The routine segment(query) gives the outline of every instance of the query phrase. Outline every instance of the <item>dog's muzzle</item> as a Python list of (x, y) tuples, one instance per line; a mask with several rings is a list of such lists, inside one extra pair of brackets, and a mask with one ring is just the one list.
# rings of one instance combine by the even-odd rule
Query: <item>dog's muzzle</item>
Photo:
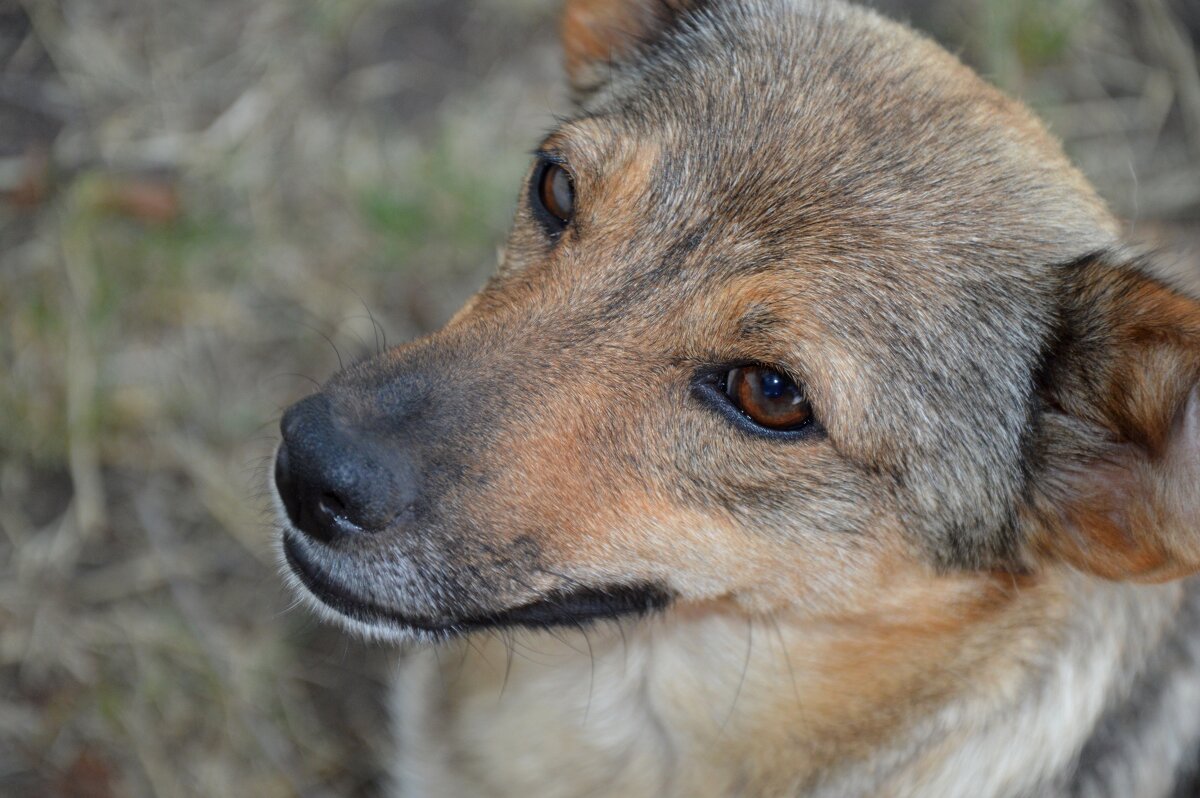
[[(470, 553), (461, 538), (447, 537), (458, 523), (442, 523), (438, 532), (429, 529), (429, 508), (441, 503), (423, 494), (423, 476), (419, 464), (423, 451), (440, 452), (446, 442), (426, 429), (421, 443), (405, 445), (417, 435), (414, 430), (353, 422), (333, 409), (328, 393), (322, 391), (288, 408), (281, 422), (282, 440), (275, 459), (274, 482), (283, 516), (282, 548), (287, 566), (308, 595), (323, 606), (377, 634), (392, 633), (438, 639), (478, 629), (501, 626), (547, 627), (648, 612), (669, 603), (668, 592), (653, 585), (589, 585), (557, 577), (547, 581), (544, 570), (531, 563), (532, 572), (543, 575), (543, 585), (518, 595), (493, 586), (532, 581), (529, 573), (496, 572), (490, 579), (486, 572), (496, 566), (474, 548)], [(503, 550), (503, 535), (484, 531), (485, 550)], [(511, 570), (517, 557), (507, 555), (500, 558)], [(415, 423), (410, 414), (402, 425)]]

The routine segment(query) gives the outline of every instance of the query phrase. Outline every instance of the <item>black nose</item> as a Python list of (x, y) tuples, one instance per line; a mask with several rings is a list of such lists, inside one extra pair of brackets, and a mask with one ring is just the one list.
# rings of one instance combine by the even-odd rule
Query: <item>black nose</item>
[(325, 394), (316, 394), (294, 405), (286, 411), (281, 422), (282, 441), (276, 457), (274, 476), (279, 494), (291, 523), (306, 535), (326, 543), (353, 535), (378, 531), (391, 525), (410, 508), (415, 498), (417, 486), (414, 464), (400, 448), (354, 427), (334, 415)]

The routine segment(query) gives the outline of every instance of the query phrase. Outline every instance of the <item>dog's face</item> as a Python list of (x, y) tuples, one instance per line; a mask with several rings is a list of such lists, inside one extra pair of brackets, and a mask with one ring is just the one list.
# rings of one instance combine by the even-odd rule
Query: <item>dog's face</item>
[(1196, 544), (1175, 534), (1195, 521), (1200, 317), (1195, 303), (1101, 255), (1115, 246), (1115, 222), (1037, 122), (934, 45), (865, 11), (803, 0), (687, 4), (649, 0), (585, 0), (568, 6), (564, 35), (577, 112), (543, 140), (524, 187), (500, 272), (441, 332), (347, 369), (286, 413), (276, 469), (288, 562), (309, 593), (371, 633), (434, 636), (497, 625), (574, 623), (679, 602), (729, 601), (750, 612), (870, 613), (940, 584), (938, 574), (1028, 570), (1051, 557), (1113, 576), (1157, 577), (1190, 571)]

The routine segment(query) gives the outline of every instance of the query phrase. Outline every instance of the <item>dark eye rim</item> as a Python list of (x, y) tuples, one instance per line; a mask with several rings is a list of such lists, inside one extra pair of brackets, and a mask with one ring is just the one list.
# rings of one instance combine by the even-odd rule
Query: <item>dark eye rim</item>
[(726, 392), (724, 386), (728, 373), (735, 368), (757, 367), (773, 370), (790, 377), (787, 371), (779, 366), (757, 361), (738, 361), (704, 368), (698, 371), (692, 380), (692, 394), (703, 404), (729, 421), (738, 429), (753, 436), (781, 442), (805, 441), (824, 437), (825, 431), (815, 413), (801, 425), (793, 429), (779, 430), (760, 425), (736, 405)]
[(557, 240), (570, 225), (574, 218), (564, 220), (554, 214), (543, 204), (540, 194), (540, 187), (549, 170), (556, 167), (565, 171), (573, 189), (576, 183), (574, 174), (562, 157), (546, 153), (537, 153), (538, 161), (528, 185), (528, 204), (535, 218), (550, 239)]

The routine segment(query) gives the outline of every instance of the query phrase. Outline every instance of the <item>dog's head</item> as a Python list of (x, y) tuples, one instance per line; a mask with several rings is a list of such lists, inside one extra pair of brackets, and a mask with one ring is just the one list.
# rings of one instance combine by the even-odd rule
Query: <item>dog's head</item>
[(1200, 564), (1200, 306), (1121, 258), (1114, 219), (1037, 121), (934, 44), (865, 10), (816, 1), (574, 0), (562, 28), (576, 111), (542, 141), (520, 196), (515, 226), (498, 273), (441, 332), (346, 369), (285, 414), (275, 472), (288, 562), (308, 593), (371, 633), (438, 636), (492, 625), (576, 623), (676, 602), (730, 601), (747, 611), (866, 612), (907, 575), (1033, 571), (1052, 559), (1108, 577), (1154, 579), (1190, 573)]

